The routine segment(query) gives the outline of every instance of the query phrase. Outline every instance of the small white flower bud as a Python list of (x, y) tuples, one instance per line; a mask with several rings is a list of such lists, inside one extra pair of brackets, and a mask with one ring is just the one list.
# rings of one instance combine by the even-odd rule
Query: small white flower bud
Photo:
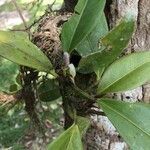
[(70, 63), (70, 57), (68, 53), (66, 52), (64, 52), (63, 57), (64, 62), (64, 66), (68, 66)]

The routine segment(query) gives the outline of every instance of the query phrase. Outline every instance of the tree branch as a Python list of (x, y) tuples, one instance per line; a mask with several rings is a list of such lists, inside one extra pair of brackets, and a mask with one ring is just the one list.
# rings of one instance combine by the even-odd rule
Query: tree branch
[(25, 31), (29, 34), (29, 38), (31, 34), (30, 32), (30, 28), (28, 28), (27, 24), (23, 16), (20, 8), (16, 2), (16, 0), (12, 0), (12, 2), (16, 8), (17, 11), (23, 23), (25, 28), (24, 31)]
[(22, 20), (25, 27), (26, 28), (28, 28), (25, 20), (22, 14), (21, 10), (18, 5), (17, 6), (16, 0), (12, 0), (12, 2), (15, 6), (18, 12), (20, 17)]

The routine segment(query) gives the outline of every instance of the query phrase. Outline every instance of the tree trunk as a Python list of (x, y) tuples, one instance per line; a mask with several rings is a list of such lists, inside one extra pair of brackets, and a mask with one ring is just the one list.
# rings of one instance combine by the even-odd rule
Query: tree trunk
[[(112, 0), (114, 1), (107, 0), (107, 3), (105, 9), (105, 13), (107, 16), (107, 20), (109, 24), (110, 29), (115, 26), (119, 19), (123, 17), (128, 11), (134, 13), (136, 21), (136, 28), (135, 33), (128, 46), (126, 50), (125, 49), (125, 54), (132, 53), (132, 52), (150, 50), (150, 0)], [(90, 129), (90, 130), (87, 134), (87, 139), (86, 137), (87, 144), (87, 148), (85, 149), (92, 150), (120, 150), (129, 149), (127, 145), (116, 131), (116, 130), (106, 117), (100, 116), (94, 116), (93, 119), (95, 122), (95, 128)], [(117, 94), (113, 94), (113, 97), (125, 101), (133, 101), (131, 102), (139, 101), (143, 101), (147, 103), (150, 103), (150, 84), (147, 83), (141, 87), (139, 87), (131, 91), (128, 91), (124, 93)]]

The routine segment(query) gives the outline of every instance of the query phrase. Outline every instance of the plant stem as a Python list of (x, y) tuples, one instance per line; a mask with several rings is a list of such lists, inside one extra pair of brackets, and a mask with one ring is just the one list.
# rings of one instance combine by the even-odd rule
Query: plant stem
[(92, 96), (82, 90), (75, 85), (74, 87), (73, 87), (76, 92), (77, 92), (82, 96), (88, 100), (95, 102), (96, 99)]

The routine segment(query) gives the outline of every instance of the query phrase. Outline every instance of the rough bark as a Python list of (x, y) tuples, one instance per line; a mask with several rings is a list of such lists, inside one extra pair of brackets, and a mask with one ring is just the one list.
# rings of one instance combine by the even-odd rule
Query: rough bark
[[(148, 0), (118, 0), (110, 1), (108, 0), (105, 10), (105, 14), (106, 14), (110, 29), (115, 26), (119, 19), (123, 17), (128, 11), (134, 13), (136, 21), (136, 28), (135, 33), (128, 46), (126, 50), (125, 49), (125, 54), (126, 54), (138, 51), (150, 50), (150, 1)], [(106, 117), (100, 116), (94, 116), (93, 119), (96, 122), (95, 127), (97, 128), (89, 130), (91, 131), (87, 133), (87, 149), (94, 150), (118, 150), (129, 149), (127, 145), (119, 135), (116, 131), (116, 130)], [(146, 84), (131, 91), (128, 91), (124, 93), (117, 94), (113, 94), (113, 97), (124, 101), (128, 101), (132, 102), (139, 101), (143, 101), (147, 103), (150, 103), (150, 84), (146, 83), (148, 84)]]

